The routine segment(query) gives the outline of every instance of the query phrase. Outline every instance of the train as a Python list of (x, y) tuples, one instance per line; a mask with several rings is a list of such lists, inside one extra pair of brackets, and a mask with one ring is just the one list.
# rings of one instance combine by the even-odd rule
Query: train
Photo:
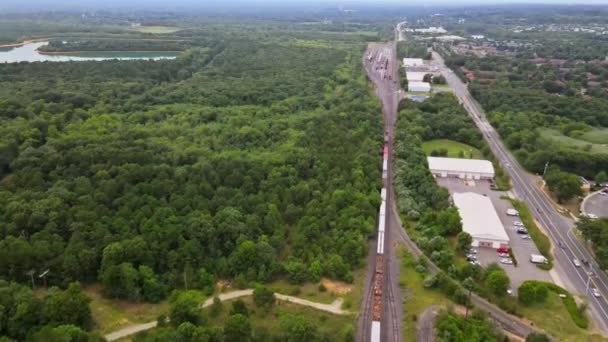
[(388, 172), (388, 165), (389, 149), (387, 143), (383, 150), (382, 177), (385, 186), (381, 189), (381, 202), (378, 215), (378, 223), (376, 261), (373, 288), (372, 316), (370, 341), (374, 342), (380, 342), (381, 338), (382, 303), (384, 275), (384, 253), (385, 241), (386, 223)]

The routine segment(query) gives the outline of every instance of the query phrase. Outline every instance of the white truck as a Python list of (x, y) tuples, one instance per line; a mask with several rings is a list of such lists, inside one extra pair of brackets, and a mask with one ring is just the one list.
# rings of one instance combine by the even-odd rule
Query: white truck
[(532, 254), (531, 254), (530, 258), (530, 262), (534, 263), (535, 264), (546, 264), (548, 263), (548, 259), (542, 255)]

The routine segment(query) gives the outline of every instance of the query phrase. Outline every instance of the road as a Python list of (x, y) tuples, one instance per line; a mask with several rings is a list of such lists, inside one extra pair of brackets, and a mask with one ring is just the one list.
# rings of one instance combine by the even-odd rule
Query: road
[[(558, 213), (547, 197), (535, 186), (531, 175), (526, 172), (503, 144), (498, 134), (487, 120), (480, 105), (470, 95), (467, 86), (450, 70), (445, 66), (444, 61), (438, 53), (433, 52), (433, 59), (469, 114), (485, 138), (494, 154), (511, 177), (514, 192), (522, 200), (528, 204), (535, 218), (544, 228), (547, 232), (554, 246), (562, 244), (563, 248), (554, 248), (555, 268), (561, 279), (569, 281), (566, 285), (571, 291), (579, 294), (590, 294), (590, 290), (587, 286), (588, 281), (591, 287), (596, 287), (603, 296), (599, 298), (589, 295), (589, 299), (592, 316), (598, 328), (605, 333), (608, 332), (608, 303), (605, 296), (608, 292), (608, 278), (605, 273), (601, 271), (591, 255), (576, 238), (572, 233), (574, 222)], [(590, 261), (589, 267), (575, 267), (572, 262), (574, 258)], [(597, 276), (590, 277), (588, 272), (594, 272)]]
[[(370, 44), (364, 56), (363, 63), (368, 76), (376, 88), (376, 95), (381, 100), (385, 133), (388, 139), (387, 143), (390, 152), (392, 150), (393, 128), (396, 121), (399, 98), (399, 86), (397, 80), (398, 67), (396, 53), (396, 46), (394, 42), (388, 43), (374, 43)], [(400, 262), (395, 252), (395, 246), (392, 242), (396, 240), (392, 216), (392, 212), (388, 211), (386, 215), (387, 223), (385, 233), (383, 300), (382, 306), (381, 341), (402, 341), (401, 325), (403, 313), (402, 311), (401, 290), (398, 283), (399, 279)], [(369, 341), (371, 320), (371, 286), (366, 286), (364, 300), (362, 305), (358, 328), (358, 341)], [(387, 189), (387, 203), (389, 207), (394, 201), (391, 181), (387, 181), (384, 185)], [(387, 179), (391, 180), (392, 158), (389, 152), (388, 163), (388, 172)], [(388, 61), (388, 67), (379, 67), (380, 61)], [(371, 253), (376, 254), (375, 248)]]

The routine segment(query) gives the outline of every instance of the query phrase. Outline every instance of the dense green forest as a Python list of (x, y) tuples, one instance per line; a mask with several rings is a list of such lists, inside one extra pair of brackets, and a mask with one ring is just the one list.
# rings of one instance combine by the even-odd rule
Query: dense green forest
[(493, 341), (498, 342), (505, 340), (505, 337), (501, 330), (492, 324), (485, 316), (482, 312), (474, 311), (468, 319), (454, 313), (446, 312), (441, 313), (437, 319), (437, 340), (443, 342), (471, 342), (484, 341), (489, 342)]
[(265, 282), (285, 275), (295, 283), (327, 277), (351, 281), (351, 269), (359, 267), (366, 252), (366, 241), (373, 231), (379, 196), (382, 126), (379, 106), (370, 91), (359, 60), (368, 34), (318, 33), (318, 41), (314, 30), (292, 32), (287, 24), (264, 24), (265, 33), (242, 31), (239, 39), (229, 40), (220, 32), (204, 46), (189, 50), (173, 61), (128, 61), (2, 64), (0, 70), (0, 277), (11, 280), (29, 282), (28, 271), (40, 272), (49, 269), (48, 282), (64, 286), (71, 281), (102, 282), (106, 296), (158, 302), (173, 288), (213, 288), (214, 279), (230, 278), (242, 287), (253, 281)]
[(42, 46), (38, 50), (42, 52), (59, 52), (82, 51), (182, 51), (192, 47), (193, 45), (191, 41), (157, 40), (132, 40), (128, 39), (124, 40), (99, 39), (95, 40), (79, 40), (71, 41), (51, 40), (48, 45)]

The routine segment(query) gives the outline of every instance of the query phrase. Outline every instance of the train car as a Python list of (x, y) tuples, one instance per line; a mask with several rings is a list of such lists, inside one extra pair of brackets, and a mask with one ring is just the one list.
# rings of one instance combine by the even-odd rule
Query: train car
[(371, 330), (371, 336), (370, 341), (373, 342), (380, 342), (381, 332), (381, 323), (378, 321), (372, 321)]
[(384, 232), (382, 231), (378, 233), (377, 250), (377, 254), (379, 255), (383, 255), (384, 251)]
[[(389, 151), (388, 146), (385, 146), (383, 152), (383, 158), (384, 160), (388, 160), (388, 153)], [(388, 132), (385, 136), (385, 140), (388, 141)]]
[(381, 191), (381, 198), (384, 203), (386, 200), (386, 188), (382, 188)]

